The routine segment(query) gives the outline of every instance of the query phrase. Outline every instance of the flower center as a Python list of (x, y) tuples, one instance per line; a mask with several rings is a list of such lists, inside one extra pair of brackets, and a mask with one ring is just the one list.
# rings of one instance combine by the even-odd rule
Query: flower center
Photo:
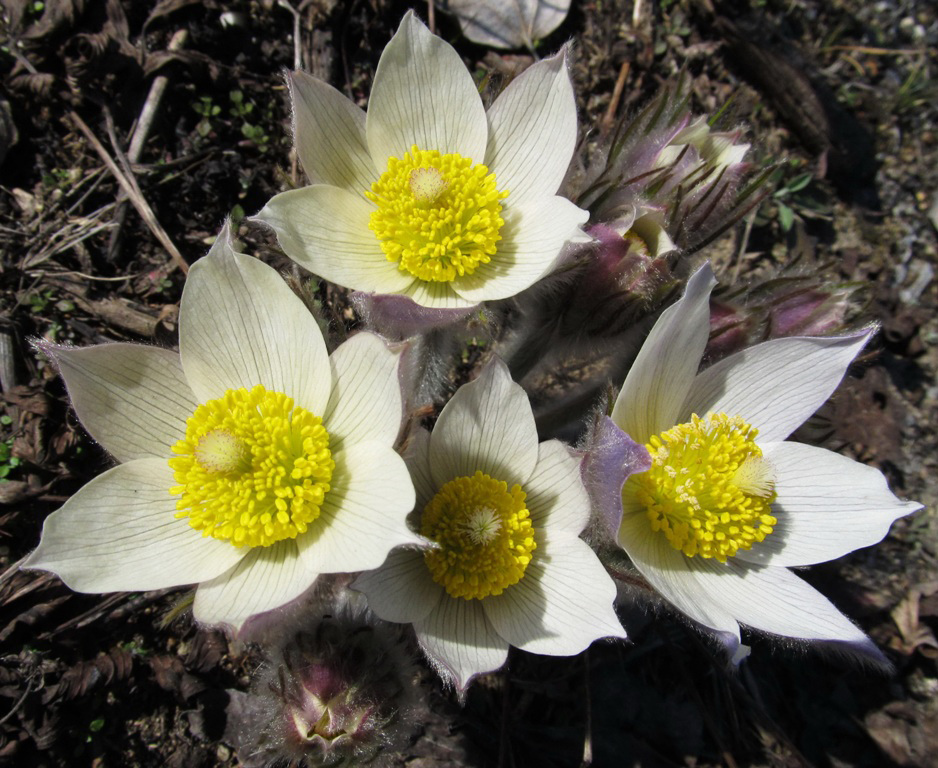
[(478, 471), (471, 477), (459, 477), (445, 484), (424, 509), (420, 534), (439, 543), (439, 548), (427, 551), (425, 559), (433, 579), (442, 585), (451, 596), (474, 600), (499, 594), (507, 587), (520, 581), (536, 547), (534, 532), (525, 503), (526, 495), (517, 484), (509, 490), (506, 484)]
[(369, 228), (375, 233), (388, 260), (397, 263), (399, 269), (425, 281), (450, 282), (458, 276), (471, 275), (480, 264), (488, 263), (495, 252), (503, 223), (500, 201), (509, 194), (496, 188), (495, 176), (483, 164), (473, 165), (471, 160), (456, 153), (443, 154), (435, 150), (421, 150), (415, 145), (401, 159), (390, 157), (386, 171), (365, 194), (378, 208), (370, 214)]
[(190, 526), (218, 539), (230, 541), (234, 546), (267, 546), (305, 532), (309, 524), (317, 519), (335, 467), (329, 447), (329, 436), (319, 417), (294, 404), (289, 396), (257, 386), (252, 389), (228, 390), (222, 397), (199, 405), (187, 422), (186, 436), (171, 448), (175, 456), (169, 460), (177, 485), (169, 491), (178, 496), (176, 518), (188, 517)]
[(714, 558), (722, 562), (742, 549), (747, 550), (770, 534), (778, 520), (770, 513), (775, 495), (775, 471), (755, 442), (758, 431), (741, 418), (718, 413), (701, 420), (695, 413), (690, 422), (678, 425), (652, 438), (646, 446), (653, 460), (652, 467), (646, 472), (628, 478), (638, 499), (644, 506), (653, 531), (663, 533), (672, 546), (687, 555)]

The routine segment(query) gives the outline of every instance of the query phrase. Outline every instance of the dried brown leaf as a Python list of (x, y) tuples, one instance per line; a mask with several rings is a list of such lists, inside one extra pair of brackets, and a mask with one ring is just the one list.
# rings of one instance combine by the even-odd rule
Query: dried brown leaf
[(48, 416), (50, 408), (49, 398), (41, 391), (36, 388), (25, 385), (19, 385), (12, 388), (0, 396), (9, 404), (17, 406), (21, 410), (40, 416)]
[(201, 52), (183, 50), (171, 51), (165, 50), (148, 54), (143, 66), (144, 75), (149, 76), (168, 64), (174, 62), (179, 62), (188, 69), (197, 72), (203, 70), (207, 72), (211, 79), (216, 79), (221, 71), (218, 62)]
[(197, 4), (201, 4), (204, 0), (160, 0), (150, 14), (144, 24), (144, 31), (154, 21), (160, 18), (168, 15), (180, 9)]
[(132, 671), (133, 659), (130, 653), (120, 648), (113, 648), (107, 654), (103, 654), (92, 660), (80, 662), (65, 672), (59, 682), (45, 687), (41, 701), (45, 705), (57, 700), (70, 700), (84, 695), (94, 688), (108, 685), (115, 680), (125, 679)]
[(570, 0), (437, 0), (436, 5), (442, 10), (456, 16), (464, 35), (473, 42), (498, 48), (532, 47), (536, 41), (545, 37), (556, 29), (565, 19), (569, 10)]
[(175, 693), (184, 700), (186, 700), (205, 690), (206, 686), (195, 676), (186, 671), (183, 661), (179, 657), (166, 655), (150, 657), (149, 662), (157, 683), (162, 689)]
[(14, 505), (33, 497), (43, 492), (42, 489), (31, 488), (28, 482), (8, 480), (0, 484), (0, 505)]
[(938, 641), (930, 628), (920, 623), (920, 603), (923, 593), (929, 590), (932, 595), (938, 587), (934, 583), (929, 585), (914, 587), (891, 612), (891, 616), (899, 634), (891, 643), (892, 647), (910, 656), (917, 651), (930, 658), (938, 657)]
[(7, 624), (0, 632), (0, 642), (5, 641), (19, 625), (23, 624), (29, 626), (34, 626), (44, 618), (50, 614), (60, 605), (64, 602), (70, 599), (70, 595), (64, 595), (57, 598), (32, 606), (27, 610), (20, 614)]
[(52, 73), (37, 72), (33, 73), (29, 72), (26, 72), (16, 75), (10, 79), (10, 87), (19, 91), (27, 91), (37, 95), (46, 95), (50, 92), (56, 77)]
[(188, 651), (184, 657), (184, 665), (188, 669), (200, 672), (207, 672), (218, 666), (228, 650), (227, 642), (222, 634), (214, 631), (204, 631), (196, 634), (192, 641)]
[(73, 24), (77, 16), (83, 12), (85, 5), (85, 0), (55, 0), (55, 2), (48, 2), (44, 5), (42, 17), (27, 28), (23, 35), (24, 39), (38, 40), (62, 28)]
[(867, 716), (865, 720), (866, 729), (873, 740), (895, 765), (913, 768), (926, 768), (934, 765), (934, 757), (938, 752), (938, 716), (933, 712), (921, 712), (912, 701), (893, 701), (881, 710)]

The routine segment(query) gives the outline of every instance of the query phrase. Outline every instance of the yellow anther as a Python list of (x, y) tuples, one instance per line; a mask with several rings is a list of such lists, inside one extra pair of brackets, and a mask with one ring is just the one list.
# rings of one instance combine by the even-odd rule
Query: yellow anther
[(288, 396), (257, 386), (252, 389), (228, 390), (223, 396), (199, 406), (187, 422), (186, 436), (171, 449), (176, 456), (169, 460), (177, 485), (169, 491), (178, 497), (176, 518), (188, 517), (190, 526), (218, 539), (229, 541), (236, 546), (267, 546), (307, 531), (308, 525), (318, 518), (325, 495), (329, 490), (334, 464), (329, 447), (329, 436), (318, 417), (295, 404)]
[(633, 492), (645, 508), (652, 530), (663, 534), (674, 548), (689, 556), (713, 557), (723, 563), (741, 549), (747, 550), (770, 534), (778, 521), (771, 513), (771, 505), (775, 498), (775, 477), (773, 468), (755, 442), (757, 430), (740, 418), (717, 412), (703, 419), (694, 414), (690, 422), (678, 425), (650, 439), (647, 448), (654, 462), (648, 471), (630, 477), (623, 492)]
[(415, 145), (402, 158), (390, 157), (386, 171), (364, 195), (378, 207), (370, 216), (369, 226), (375, 234), (388, 260), (397, 263), (399, 269), (425, 281), (448, 282), (459, 276), (470, 275), (482, 264), (488, 263), (495, 253), (503, 223), (501, 202), (509, 193), (497, 189), (494, 175), (486, 167), (456, 153), (443, 154), (435, 150), (421, 150)]
[(445, 484), (425, 508), (421, 525), (421, 534), (439, 544), (439, 548), (427, 551), (425, 559), (432, 576), (453, 597), (476, 599), (499, 594), (522, 578), (536, 547), (534, 532), (525, 503), (526, 495), (517, 484), (508, 490), (507, 484), (479, 471), (472, 476), (460, 477)]

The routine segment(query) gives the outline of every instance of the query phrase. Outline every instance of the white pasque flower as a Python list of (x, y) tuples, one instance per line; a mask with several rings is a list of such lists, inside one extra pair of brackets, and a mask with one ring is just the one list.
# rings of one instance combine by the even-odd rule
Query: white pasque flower
[(496, 669), (506, 661), (509, 645), (543, 655), (575, 655), (603, 636), (626, 637), (613, 608), (617, 588), (589, 546), (578, 537), (589, 518), (589, 501), (579, 473), (580, 462), (557, 440), (539, 443), (531, 406), (522, 388), (512, 381), (505, 364), (495, 358), (476, 380), (460, 388), (443, 410), (432, 432), (418, 431), (408, 463), (416, 487), (420, 533), (436, 545), (431, 548), (394, 550), (380, 569), (361, 575), (352, 586), (365, 593), (372, 610), (384, 620), (414, 624), (420, 646), (445, 678), (463, 691), (473, 676)]
[(419, 540), (407, 529), (406, 516), (413, 508), (414, 490), (404, 461), (392, 448), (401, 424), (402, 402), (398, 380), (398, 358), (375, 336), (361, 332), (329, 354), (315, 320), (272, 267), (232, 251), (226, 226), (208, 256), (192, 265), (180, 306), (180, 353), (137, 344), (115, 343), (83, 348), (43, 347), (59, 367), (79, 419), (91, 435), (121, 463), (87, 484), (45, 521), (41, 543), (24, 566), (55, 572), (70, 587), (81, 592), (148, 590), (198, 583), (193, 609), (196, 620), (239, 628), (250, 616), (279, 607), (303, 593), (321, 573), (356, 571), (381, 565), (391, 547)]
[(823, 596), (787, 569), (834, 559), (882, 540), (894, 520), (922, 506), (895, 498), (880, 471), (824, 449), (785, 439), (827, 400), (872, 332), (840, 337), (791, 337), (767, 341), (729, 357), (697, 373), (709, 334), (709, 296), (715, 280), (708, 264), (689, 279), (684, 296), (660, 316), (631, 368), (611, 414), (617, 426), (650, 450), (652, 469), (629, 476), (622, 488), (622, 516), (616, 539), (645, 578), (665, 598), (693, 620), (720, 633), (733, 654), (740, 648), (739, 624), (770, 633), (808, 640), (842, 642), (873, 656), (879, 655), (872, 642)]
[(289, 78), (293, 105), (296, 150), (312, 186), (282, 193), (271, 199), (257, 217), (274, 229), (288, 256), (323, 278), (357, 291), (405, 295), (424, 307), (456, 309), (514, 296), (548, 273), (566, 240), (587, 239), (579, 230), (589, 214), (555, 194), (567, 170), (577, 139), (576, 105), (563, 53), (538, 62), (513, 81), (486, 112), (472, 77), (453, 48), (432, 33), (409, 11), (379, 60), (367, 114), (333, 87), (304, 73), (295, 71)]

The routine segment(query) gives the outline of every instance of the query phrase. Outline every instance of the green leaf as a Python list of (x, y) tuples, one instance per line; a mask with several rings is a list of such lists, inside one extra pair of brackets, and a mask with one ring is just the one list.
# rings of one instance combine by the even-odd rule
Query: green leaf
[(812, 180), (814, 176), (810, 173), (804, 173), (795, 178), (795, 179), (786, 185), (787, 190), (792, 193), (797, 192), (805, 188)]

